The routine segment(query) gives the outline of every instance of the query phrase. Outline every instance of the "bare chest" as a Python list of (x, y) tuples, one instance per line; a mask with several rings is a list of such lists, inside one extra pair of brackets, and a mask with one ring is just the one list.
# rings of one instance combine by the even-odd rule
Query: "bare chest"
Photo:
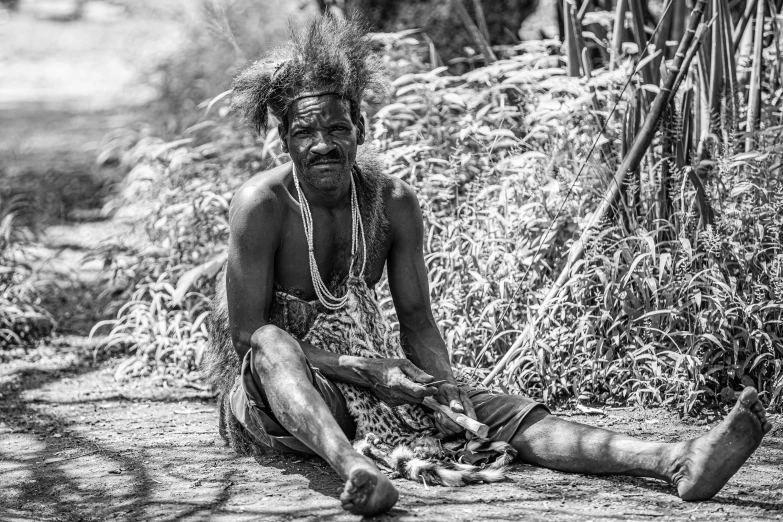
[[(297, 207), (287, 213), (281, 238), (275, 257), (275, 282), (285, 288), (298, 291), (307, 299), (315, 299), (316, 295), (313, 283), (309, 253), (311, 243), (319, 276), (330, 287), (346, 279), (353, 262), (353, 273), (357, 274), (361, 266), (365, 245), (360, 235), (354, 248), (352, 244), (352, 224), (350, 207), (338, 212), (331, 212), (311, 207), (313, 222), (313, 231), (311, 241), (306, 237), (304, 223)], [(381, 277), (386, 256), (385, 254), (370, 256), (370, 261), (365, 267), (364, 276), (370, 286), (374, 285)], [(369, 240), (366, 248), (370, 248)]]

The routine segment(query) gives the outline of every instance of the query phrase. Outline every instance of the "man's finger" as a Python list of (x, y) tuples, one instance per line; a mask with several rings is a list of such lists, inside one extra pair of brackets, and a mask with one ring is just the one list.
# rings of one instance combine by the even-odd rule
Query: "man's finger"
[(415, 382), (427, 383), (435, 380), (434, 376), (428, 374), (414, 365), (414, 364), (409, 361), (404, 361), (408, 364), (403, 364), (399, 367), (403, 372), (406, 375)]
[(467, 392), (461, 389), (459, 391), (461, 402), (464, 408), (464, 414), (469, 417), (473, 419), (477, 420), (475, 409), (469, 397)]
[(442, 388), (445, 398), (444, 396), (445, 401), (441, 401), (448, 405), (454, 412), (459, 413), (463, 413), (465, 411), (460, 398), (459, 389), (454, 385), (449, 385)]

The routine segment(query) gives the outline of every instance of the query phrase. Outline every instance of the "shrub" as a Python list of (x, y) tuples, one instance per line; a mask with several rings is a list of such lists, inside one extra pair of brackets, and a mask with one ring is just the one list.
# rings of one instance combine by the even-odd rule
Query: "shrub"
[(55, 325), (50, 315), (38, 305), (39, 300), (30, 276), (31, 269), (24, 259), (25, 252), (23, 248), (32, 235), (28, 228), (18, 225), (15, 221), (16, 216), (30, 205), (23, 197), (14, 198), (0, 198), (0, 349), (16, 346), (29, 345), (50, 335)]

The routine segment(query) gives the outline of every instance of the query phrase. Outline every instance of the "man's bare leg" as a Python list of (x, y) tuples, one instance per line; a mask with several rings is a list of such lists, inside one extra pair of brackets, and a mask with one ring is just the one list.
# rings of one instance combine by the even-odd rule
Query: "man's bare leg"
[(562, 471), (597, 475), (618, 474), (658, 478), (674, 484), (683, 500), (705, 500), (713, 497), (736, 472), (759, 445), (763, 437), (772, 427), (754, 389), (746, 388), (730, 413), (721, 423), (704, 435), (691, 441), (667, 444), (644, 441), (602, 429), (563, 420), (538, 409), (530, 413), (511, 442), (524, 462)]
[(386, 476), (382, 474), (370, 460), (355, 451), (320, 395), (312, 384), (312, 377), (299, 344), (288, 334), (272, 326), (266, 326), (256, 333), (260, 345), (265, 348), (253, 352), (253, 366), (263, 385), (270, 407), (283, 427), (327, 461), (346, 482), (340, 498), (344, 509), (356, 514), (371, 515), (385, 512), (395, 504), (398, 498), (398, 492)]

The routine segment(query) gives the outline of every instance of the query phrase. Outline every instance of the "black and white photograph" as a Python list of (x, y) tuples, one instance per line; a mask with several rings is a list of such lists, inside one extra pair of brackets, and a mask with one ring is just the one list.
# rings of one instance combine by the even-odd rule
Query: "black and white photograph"
[(781, 521), (783, 509), (783, 0), (0, 0), (0, 521), (444, 521)]

